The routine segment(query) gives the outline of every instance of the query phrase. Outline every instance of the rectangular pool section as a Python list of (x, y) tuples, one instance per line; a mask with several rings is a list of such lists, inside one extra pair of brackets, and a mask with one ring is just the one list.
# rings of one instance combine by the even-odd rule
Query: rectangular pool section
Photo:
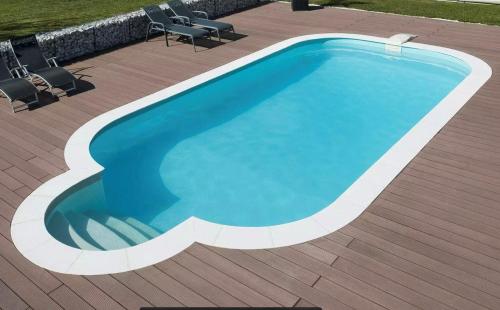
[[(77, 131), (68, 144), (66, 154), (71, 176), (62, 176), (50, 181), (32, 194), (19, 209), (13, 222), (13, 240), (24, 255), (25, 240), (16, 241), (16, 231), (35, 203), (47, 205), (40, 220), (46, 243), (61, 250), (67, 261), (75, 260), (65, 270), (51, 265), (43, 267), (61, 272), (87, 274), (118, 272), (142, 267), (170, 257), (195, 241), (211, 245), (241, 248), (262, 248), (288, 245), (316, 238), (344, 226), (360, 214), (378, 194), (491, 75), (489, 67), (479, 59), (456, 51), (412, 43), (404, 44), (400, 53), (389, 52), (384, 39), (350, 35), (317, 35), (291, 39), (96, 118)], [(106, 259), (108, 267), (91, 267), (93, 259)], [(154, 252), (149, 259), (140, 256), (140, 249)], [(32, 261), (41, 265), (46, 261), (37, 255)], [(52, 198), (43, 201), (42, 194)]]

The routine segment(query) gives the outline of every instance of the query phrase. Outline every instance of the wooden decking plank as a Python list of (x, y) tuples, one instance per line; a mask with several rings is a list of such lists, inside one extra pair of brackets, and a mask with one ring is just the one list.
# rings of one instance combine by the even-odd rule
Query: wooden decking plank
[[(25, 150), (26, 154), (24, 157), (20, 157), (26, 160), (29, 160), (37, 156), (41, 157), (50, 162), (54, 165), (62, 169), (66, 166), (57, 158), (54, 158), (51, 152), (55, 149), (61, 149), (63, 148), (51, 147), (49, 151), (41, 148), (34, 144), (29, 141), (22, 139), (11, 139), (10, 143), (17, 146), (17, 153), (21, 152), (21, 149)], [(9, 147), (8, 150), (12, 152), (12, 148)], [(66, 136), (69, 138), (69, 135)]]
[[(394, 297), (391, 293), (389, 289), (385, 290), (384, 286), (390, 285), (390, 280), (385, 278), (380, 286), (376, 281), (364, 281), (343, 271), (335, 267), (336, 263), (331, 266), (314, 260), (302, 253), (293, 249), (288, 248), (282, 248), (274, 249), (273, 252), (299, 265), (309, 269), (319, 274), (333, 283), (359, 295), (356, 299), (364, 298), (368, 299), (377, 304), (389, 309), (418, 309), (414, 306), (407, 299)], [(435, 309), (440, 308), (439, 304), (435, 302), (428, 303), (424, 295), (414, 294), (418, 296), (415, 300), (420, 300), (421, 305), (431, 305)], [(340, 290), (339, 286), (336, 290)], [(400, 294), (404, 297), (404, 294)]]
[[(314, 286), (317, 290), (335, 298), (351, 309), (369, 309), (380, 310), (387, 309), (366, 299), (362, 298), (354, 293), (348, 290), (346, 290), (341, 286), (328, 280), (322, 276)], [(335, 309), (342, 308), (338, 305), (333, 305), (327, 304), (323, 307), (326, 309)]]
[(466, 268), (473, 268), (477, 274), (481, 274), (485, 276), (491, 281), (500, 284), (500, 272), (497, 271), (500, 267), (500, 261), (485, 255), (470, 250), (466, 248), (452, 243), (446, 240), (434, 237), (429, 234), (421, 232), (411, 227), (402, 225), (396, 222), (369, 212), (362, 221), (368, 222), (403, 237), (421, 250), (434, 256), (442, 255), (441, 258), (447, 257), (449, 258), (453, 257), (457, 264), (464, 266), (469, 266)]
[(11, 165), (4, 169), (6, 169), (10, 167), (15, 166), (36, 178), (40, 179), (48, 175), (48, 173), (42, 169), (16, 156), (9, 151), (0, 147), (0, 159), (9, 163)]
[(89, 281), (85, 278), (81, 276), (68, 275), (60, 274), (54, 274), (56, 277), (81, 298), (90, 305), (96, 309), (103, 310), (112, 309), (120, 310), (125, 308), (114, 300), (103, 291)]
[[(412, 305), (412, 308), (442, 309), (453, 309), (439, 301), (417, 293), (406, 287), (391, 280), (368, 270), (361, 266), (340, 257), (333, 265), (334, 268), (352, 276), (358, 279), (390, 294), (379, 303), (389, 308), (400, 309), (404, 307), (408, 308), (408, 306), (401, 303), (400, 299)], [(389, 299), (390, 303), (385, 300)]]
[[(8, 237), (4, 235), (0, 235), (0, 255), (7, 261), (17, 268), (17, 270), (23, 274), (43, 291), (47, 293), (53, 290), (61, 285), (61, 282), (50, 273), (34, 265), (22, 257), (22, 256), (15, 248), (10, 239), (10, 234), (9, 232)], [(2, 233), (5, 233), (5, 229), (1, 228)], [(0, 225), (5, 226), (3, 220)]]
[[(496, 210), (494, 206), (487, 206), (481, 205), (476, 202), (472, 202), (459, 198), (454, 195), (442, 190), (443, 188), (431, 187), (429, 183), (425, 182), (420, 183), (417, 178), (399, 175), (397, 184), (392, 184), (388, 187), (388, 191), (410, 198), (413, 200), (420, 201), (445, 211), (451, 212), (457, 215), (472, 219), (475, 219), (480, 221), (484, 220), (485, 224), (498, 228), (497, 223), (500, 219), (500, 213)], [(491, 221), (486, 219), (491, 217)]]
[[(441, 275), (438, 273), (411, 263), (403, 258), (393, 255), (378, 248), (373, 245), (365, 243), (356, 239), (350, 246), (349, 248), (363, 255), (369, 255), (375, 258), (379, 261), (404, 271), (451, 292), (459, 296), (462, 296), (479, 305), (492, 309), (496, 309), (499, 305), (500, 299), (494, 296), (488, 294), (482, 291), (471, 287), (463, 283)], [(462, 300), (457, 300), (455, 306), (461, 305), (465, 305)], [(468, 303), (468, 307), (475, 307), (476, 305)]]
[(188, 253), (207, 263), (216, 269), (232, 277), (236, 280), (242, 283), (269, 298), (284, 306), (292, 306), (297, 302), (299, 298), (286, 290), (272, 283), (242, 267), (232, 262), (226, 258), (220, 255), (218, 255), (202, 246), (196, 244), (187, 249)]
[(413, 168), (424, 172), (433, 169), (437, 173), (443, 173), (443, 175), (449, 175), (449, 178), (464, 179), (469, 181), (465, 181), (466, 184), (470, 184), (472, 185), (477, 184), (481, 186), (484, 184), (489, 188), (493, 190), (498, 186), (500, 186), (500, 179), (496, 176), (490, 176), (479, 173), (475, 171), (472, 171), (471, 167), (464, 168), (460, 168), (448, 165), (423, 158), (418, 158), (412, 162), (409, 166)]
[(500, 194), (497, 193), (488, 188), (487, 184), (483, 184), (482, 186), (467, 184), (468, 183), (478, 183), (465, 181), (465, 177), (458, 181), (442, 175), (438, 175), (438, 173), (429, 173), (428, 171), (424, 172), (415, 169), (411, 167), (406, 167), (403, 173), (411, 176), (416, 177), (422, 180), (426, 180), (430, 182), (435, 183), (450, 189), (463, 192), (465, 195), (477, 197), (483, 200), (489, 200), (491, 204), (500, 203)]
[[(478, 283), (478, 287), (481, 287), (484, 291), (485, 287), (490, 287), (495, 288), (490, 293), (497, 295), (499, 293), (494, 291), (498, 286), (493, 270), (488, 269), (465, 259), (459, 256), (455, 256), (446, 252), (404, 236), (376, 225), (363, 219), (353, 224), (352, 226), (385, 240), (416, 253), (433, 260), (438, 261), (445, 265), (448, 265), (465, 273), (483, 280)], [(489, 281), (493, 285), (487, 285)]]
[(114, 274), (113, 277), (132, 290), (138, 294), (143, 298), (155, 306), (172, 307), (177, 307), (183, 305), (178, 301), (155, 286), (141, 277), (137, 273), (133, 272), (127, 272), (125, 273)]
[(21, 159), (25, 160), (29, 160), (35, 156), (34, 154), (21, 147), (20, 145), (2, 137), (0, 137), (0, 144), (3, 148), (8, 150), (12, 153), (16, 155)]
[(260, 306), (279, 306), (279, 304), (250, 288), (238, 281), (230, 277), (195, 257), (185, 252), (183, 252), (174, 257), (174, 260), (181, 265), (219, 287), (248, 305), (253, 307)]
[(10, 227), (10, 222), (15, 212), (15, 208), (6, 202), (4, 200), (0, 199), (0, 215), (8, 221)]
[[(433, 275), (440, 277), (440, 274), (462, 283), (463, 286), (473, 288), (479, 291), (482, 291), (500, 299), (500, 286), (468, 273), (454, 267), (405, 248), (379, 237), (352, 226), (347, 226), (343, 230), (351, 234), (364, 243), (369, 244), (380, 249), (390, 257), (398, 257), (403, 259), (400, 263), (410, 262), (425, 268), (424, 270), (412, 265), (401, 265), (406, 267), (400, 269), (408, 272), (418, 277), (422, 277), (426, 281), (432, 283), (434, 276), (427, 278), (425, 276), (426, 274), (425, 269), (431, 271)], [(378, 260), (378, 254), (371, 251), (370, 256)], [(445, 288), (454, 286), (446, 282)], [(383, 263), (391, 261), (389, 260), (382, 260)], [(446, 277), (441, 280), (449, 281)]]
[(498, 247), (500, 243), (499, 239), (488, 236), (445, 221), (437, 220), (416, 211), (410, 209), (406, 209), (402, 206), (385, 201), (381, 201), (376, 204), (377, 208), (373, 208), (369, 211), (376, 215), (395, 222), (399, 224), (407, 226), (419, 231), (454, 244), (459, 245), (498, 260), (500, 256), (500, 250)]
[(101, 275), (99, 276), (91, 276), (87, 277), (88, 280), (125, 308), (128, 309), (138, 309), (142, 307), (147, 307), (151, 306), (151, 304), (124, 285), (109, 275)]
[(324, 250), (309, 243), (302, 243), (304, 244), (300, 244), (292, 246), (294, 249), (320, 261), (329, 265), (331, 265), (335, 260), (338, 256), (335, 255)]
[[(379, 197), (380, 198), (400, 206), (404, 204), (405, 210), (407, 210), (406, 214), (415, 213), (415, 217), (427, 217), (430, 222), (439, 222), (443, 221), (451, 223), (455, 225), (456, 229), (452, 227), (451, 230), (458, 230), (462, 233), (469, 233), (468, 230), (472, 230), (471, 234), (477, 232), (486, 237), (492, 237), (497, 240), (500, 235), (500, 226), (491, 225), (482, 220), (483, 215), (469, 214), (467, 209), (457, 209), (465, 213), (465, 216), (460, 215), (450, 212), (454, 210), (441, 209), (436, 207), (430, 203), (426, 205), (425, 200), (414, 200), (410, 198), (406, 198), (405, 193), (401, 191), (397, 191), (397, 194), (390, 192), (385, 193), (384, 195)], [(492, 218), (489, 222), (492, 224), (496, 224), (497, 220)]]
[(55, 166), (51, 163), (40, 157), (36, 156), (28, 161), (28, 162), (45, 171), (49, 174), (53, 176), (57, 176), (64, 172), (64, 169)]
[(405, 271), (401, 271), (393, 267), (375, 260), (370, 256), (366, 256), (358, 253), (348, 248), (339, 246), (325, 238), (314, 241), (314, 243), (323, 248), (329, 250), (346, 259), (382, 276), (387, 277), (398, 283), (411, 289), (418, 293), (439, 301), (453, 307), (462, 304), (468, 304), (467, 299), (461, 297), (410, 274)]
[(0, 184), (1, 184), (11, 191), (14, 191), (24, 186), (25, 185), (7, 173), (1, 170), (0, 171)]
[(24, 186), (20, 188), (15, 190), (14, 192), (22, 198), (23, 200), (29, 196), (33, 191), (32, 189), (27, 186)]
[(338, 299), (332, 297), (332, 296), (316, 290), (309, 286), (263, 263), (240, 251), (232, 250), (228, 250), (220, 248), (212, 248), (209, 250), (215, 252), (236, 264), (258, 275), (263, 278), (276, 284), (292, 293), (308, 300), (322, 307), (327, 307), (340, 309), (347, 308), (345, 304), (341, 303)]
[(23, 310), (28, 308), (28, 305), (17, 295), (2, 281), (0, 279), (0, 309), (13, 310)]
[(2, 126), (9, 124), (15, 133), (20, 132), (25, 132), (30, 134), (34, 139), (38, 138), (42, 140), (47, 141), (52, 145), (56, 147), (64, 147), (66, 138), (62, 138), (55, 135), (46, 127), (44, 126), (41, 127), (34, 124), (36, 121), (32, 120), (29, 124), (25, 121), (18, 118), (14, 121), (11, 117), (7, 117), (4, 113), (0, 113), (0, 120), (2, 120)]
[(353, 238), (342, 233), (338, 231), (334, 231), (336, 232), (331, 233), (326, 236), (325, 237), (341, 245), (346, 246), (353, 240)]
[(288, 275), (306, 284), (311, 286), (319, 279), (320, 275), (310, 270), (303, 267), (304, 266), (297, 265), (273, 253), (273, 251), (263, 250), (250, 250), (245, 253), (267, 265)]
[(301, 298), (301, 299), (293, 306), (298, 308), (309, 307), (317, 307), (317, 306), (306, 300)]
[(161, 271), (155, 267), (150, 267), (142, 269), (136, 271), (139, 275), (186, 306), (197, 307), (215, 306), (215, 305), (197, 293), (186, 287), (171, 277)]
[(34, 190), (42, 184), (39, 180), (30, 175), (17, 167), (13, 166), (9, 168), (4, 170), (4, 172), (10, 176), (18, 181)]
[(92, 307), (66, 286), (63, 285), (58, 288), (50, 293), (49, 296), (54, 300), (62, 307), (65, 309), (76, 309), (89, 310), (94, 308)]
[(24, 301), (35, 308), (44, 309), (62, 309), (59, 305), (52, 300), (46, 293), (32, 283), (25, 275), (20, 272), (9, 262), (2, 256), (0, 254), (0, 278), (4, 283), (8, 283), (9, 288), (19, 296), (21, 296)]
[(217, 287), (212, 285), (206, 280), (180, 265), (176, 262), (172, 260), (168, 260), (155, 265), (158, 268), (187, 287), (189, 287), (208, 300), (219, 307), (237, 306), (241, 307), (246, 306), (246, 304), (225, 291)]
[(498, 205), (496, 201), (482, 197), (482, 196), (469, 193), (462, 191), (459, 189), (447, 186), (446, 182), (437, 182), (420, 178), (411, 174), (407, 174), (404, 170), (397, 178), (398, 184), (402, 184), (408, 182), (415, 186), (421, 187), (431, 192), (438, 192), (442, 196), (443, 203), (449, 196), (453, 200), (459, 201), (458, 204), (465, 206), (472, 206), (473, 210), (475, 205), (480, 205), (476, 208), (484, 207), (490, 209), (493, 214), (499, 213), (496, 207)]
[(8, 203), (12, 206), (17, 206), (21, 203), (23, 199), (19, 195), (2, 184), (0, 182), (0, 196), (4, 201)]

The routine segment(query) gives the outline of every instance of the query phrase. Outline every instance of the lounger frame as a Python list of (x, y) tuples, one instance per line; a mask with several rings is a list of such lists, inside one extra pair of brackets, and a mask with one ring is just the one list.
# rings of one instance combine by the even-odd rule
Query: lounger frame
[[(11, 106), (12, 112), (15, 113), (17, 112), (16, 107), (14, 103), (16, 100), (14, 100), (6, 93), (0, 88), (0, 95), (3, 97), (7, 98)], [(14, 67), (16, 68), (9, 69), (7, 68), (9, 71), (12, 79), (18, 78), (22, 78), (22, 76), (19, 72), (20, 69), (22, 72), (22, 68), (18, 67)], [(29, 107), (29, 105), (34, 104), (39, 102), (38, 92), (34, 93), (35, 99), (31, 101), (27, 102), (23, 102), (21, 105), (17, 106), (17, 108), (22, 107)], [(24, 97), (28, 99), (29, 96)], [(15, 77), (13, 73), (13, 72), (15, 72)]]
[[(189, 34), (184, 33), (175, 31), (167, 28), (164, 24), (159, 22), (155, 22), (151, 20), (148, 25), (145, 42), (146, 41), (147, 42), (149, 38), (150, 33), (154, 31), (159, 31), (164, 33), (167, 47), (169, 46), (168, 38), (168, 34), (170, 33), (176, 35), (189, 37), (191, 41), (194, 51), (197, 52), (195, 43), (194, 36)], [(172, 17), (167, 17), (171, 19), (176, 19), (180, 21), (184, 26), (185, 24), (184, 20), (180, 17), (176, 16)], [(210, 33), (209, 31), (209, 35), (210, 37)]]
[[(175, 16), (181, 18), (186, 22), (189, 24), (198, 26), (209, 30), (209, 32), (215, 31), (217, 35), (218, 41), (221, 42), (221, 39), (219, 29), (216, 27), (209, 26), (196, 23), (196, 21), (194, 21), (190, 18), (186, 16), (178, 15)], [(204, 11), (190, 11), (194, 14), (200, 14), (204, 16), (202, 17), (197, 17), (208, 20), (208, 13)], [(230, 31), (234, 33), (235, 33), (235, 30), (233, 25), (231, 25)], [(175, 11), (171, 9), (171, 10), (175, 12)]]
[[(72, 84), (72, 87), (68, 89), (62, 89), (62, 91), (57, 93), (54, 92), (54, 86), (40, 75), (29, 71), (26, 65), (21, 64), (20, 60), (16, 56), (15, 58), (17, 63), (19, 67), (23, 73), (23, 76), (28, 77), (34, 84), (37, 79), (41, 80), (47, 87), (53, 97), (58, 97), (60, 94), (65, 93), (67, 94), (69, 91), (73, 91), (77, 89), (76, 84), (76, 79), (67, 84)], [(43, 57), (49, 67), (60, 67), (56, 61), (56, 57), (46, 58), (44, 55)], [(9, 39), (8, 43), (13, 55), (15, 55), (15, 51), (11, 41)], [(38, 45), (38, 40), (35, 38)]]

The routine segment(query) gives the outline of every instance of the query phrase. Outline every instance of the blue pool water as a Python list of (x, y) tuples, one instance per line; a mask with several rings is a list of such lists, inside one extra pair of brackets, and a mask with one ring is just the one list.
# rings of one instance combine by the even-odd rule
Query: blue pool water
[(217, 223), (240, 226), (265, 226), (285, 223), (308, 217), (328, 206), (413, 126), (469, 74), (469, 68), (459, 60), (433, 52), (404, 48), (401, 56), (386, 53), (383, 44), (349, 39), (322, 39), (298, 44), (276, 54), (122, 119), (105, 128), (91, 143), (91, 152), (95, 160), (105, 168), (103, 172), (59, 199), (46, 217), (47, 227), (54, 237), (72, 246), (93, 249), (119, 248), (142, 242), (170, 229), (191, 216)]

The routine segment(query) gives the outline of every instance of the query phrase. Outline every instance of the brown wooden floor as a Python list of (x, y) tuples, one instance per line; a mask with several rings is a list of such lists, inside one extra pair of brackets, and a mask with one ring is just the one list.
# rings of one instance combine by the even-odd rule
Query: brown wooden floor
[[(167, 49), (161, 37), (149, 43), (140, 43), (76, 63), (69, 67), (87, 76), (82, 78), (95, 88), (34, 110), (12, 114), (4, 99), (0, 106), (0, 308), (5, 309), (90, 309), (136, 309), (142, 306), (295, 306), (316, 305), (328, 309), (500, 309), (500, 73), (500, 28), (347, 10), (329, 9), (292, 13), (287, 4), (273, 3), (230, 16), (222, 19), (235, 24), (237, 31), (248, 36), (240, 40), (194, 54), (190, 45), (178, 43)], [(45, 271), (29, 262), (14, 248), (10, 238), (10, 221), (16, 208), (29, 193), (43, 182), (67, 169), (63, 159), (63, 150), (68, 137), (82, 124), (99, 114), (284, 39), (298, 35), (323, 32), (345, 32), (387, 36), (402, 32), (419, 34), (417, 41), (459, 49), (484, 59), (494, 69), (493, 77), (427, 146), (360, 217), (348, 226), (326, 237), (296, 246), (271, 250), (240, 251), (214, 248), (196, 244), (177, 256), (154, 266), (128, 273), (87, 277), (63, 275)]]

